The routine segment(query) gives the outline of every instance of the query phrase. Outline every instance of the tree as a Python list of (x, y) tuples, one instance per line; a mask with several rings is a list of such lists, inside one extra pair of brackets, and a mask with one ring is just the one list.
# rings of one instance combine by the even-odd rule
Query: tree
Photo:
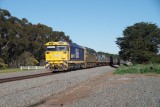
[(6, 18), (9, 18), (11, 15), (9, 11), (4, 9), (1, 9), (0, 7), (0, 19), (4, 19), (3, 20)]
[(139, 63), (146, 63), (150, 62), (153, 56), (157, 56), (158, 50), (158, 49), (157, 45), (160, 44), (160, 29), (156, 24), (144, 22), (139, 22), (141, 23), (137, 23), (132, 26), (128, 26), (123, 32), (123, 37), (118, 37), (116, 43), (119, 46), (120, 50), (119, 54), (121, 58), (123, 58), (125, 60), (131, 60), (132, 62)]
[(3, 8), (3, 12), (4, 16), (6, 16), (10, 17), (11, 15), (9, 11), (4, 9)]
[[(4, 60), (3, 61), (3, 63), (1, 60), (1, 65), (7, 64), (9, 68), (10, 67), (19, 67), (21, 64), (26, 65), (32, 65), (36, 64), (37, 60), (39, 62), (38, 64), (44, 64), (45, 45), (44, 44), (50, 41), (60, 40), (61, 37), (65, 39), (66, 41), (71, 42), (71, 41), (68, 35), (67, 37), (64, 32), (55, 31), (54, 32), (52, 28), (47, 26), (48, 25), (40, 24), (33, 24), (30, 22), (25, 18), (20, 19), (11, 15), (8, 10), (5, 10), (0, 8), (0, 59)], [(23, 61), (23, 57), (25, 56), (26, 60), (26, 62)], [(22, 63), (19, 62), (21, 62), (20, 60), (22, 60)], [(21, 59), (20, 58), (21, 55)]]
[(29, 21), (25, 18), (22, 18), (22, 24), (27, 24), (28, 22)]

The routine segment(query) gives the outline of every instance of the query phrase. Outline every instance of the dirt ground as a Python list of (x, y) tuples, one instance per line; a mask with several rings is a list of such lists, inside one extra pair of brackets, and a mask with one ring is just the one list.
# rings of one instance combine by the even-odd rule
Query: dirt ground
[(48, 98), (43, 101), (44, 103), (38, 106), (43, 107), (61, 106), (63, 106), (68, 105), (73, 103), (73, 102), (81, 100), (90, 96), (91, 93), (97, 90), (97, 88), (100, 88), (107, 84), (107, 87), (111, 87), (120, 84), (124, 84), (128, 82), (132, 82), (134, 80), (132, 79), (140, 78), (157, 77), (159, 77), (160, 79), (160, 75), (154, 74), (125, 74), (125, 76), (123, 75), (114, 75), (113, 72), (108, 72), (104, 75), (101, 75), (97, 77), (81, 83), (76, 85), (72, 87), (69, 87), (68, 89), (61, 92), (56, 95), (52, 96)]

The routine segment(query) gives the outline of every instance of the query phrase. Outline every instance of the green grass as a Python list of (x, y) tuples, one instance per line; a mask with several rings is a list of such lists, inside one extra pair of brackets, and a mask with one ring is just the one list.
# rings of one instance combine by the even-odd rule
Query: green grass
[(160, 64), (148, 64), (144, 65), (138, 64), (137, 65), (125, 66), (120, 66), (119, 69), (118, 67), (114, 73), (115, 74), (148, 74), (146, 73), (160, 74)]
[(4, 73), (17, 72), (26, 71), (30, 71), (28, 70), (20, 70), (20, 68), (8, 68), (4, 69), (0, 69), (0, 73)]

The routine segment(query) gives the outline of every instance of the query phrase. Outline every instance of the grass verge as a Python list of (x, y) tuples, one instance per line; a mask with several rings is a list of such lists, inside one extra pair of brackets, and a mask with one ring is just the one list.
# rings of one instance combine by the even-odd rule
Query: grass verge
[(0, 69), (0, 73), (4, 73), (15, 72), (27, 71), (31, 71), (29, 70), (20, 70), (20, 68), (8, 68), (4, 69)]
[(139, 64), (135, 65), (127, 66), (121, 66), (115, 70), (114, 74), (148, 74), (146, 73), (160, 74), (160, 65), (158, 64), (147, 64), (145, 65)]

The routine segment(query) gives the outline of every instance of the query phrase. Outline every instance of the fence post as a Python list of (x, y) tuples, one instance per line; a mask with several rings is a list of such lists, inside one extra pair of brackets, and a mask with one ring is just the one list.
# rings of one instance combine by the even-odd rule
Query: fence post
[(37, 71), (37, 67), (36, 65), (36, 69)]
[(20, 66), (21, 71), (22, 70), (22, 66)]
[(30, 69), (28, 65), (28, 71)]

